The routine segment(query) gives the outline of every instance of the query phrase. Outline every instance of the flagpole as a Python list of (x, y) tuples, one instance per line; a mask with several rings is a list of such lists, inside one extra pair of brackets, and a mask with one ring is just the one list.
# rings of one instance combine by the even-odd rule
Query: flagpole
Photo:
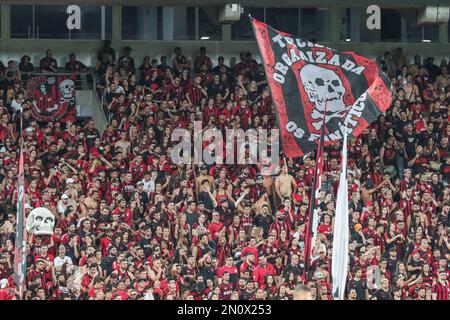
[(304, 267), (305, 283), (308, 279), (308, 274), (311, 261), (311, 252), (314, 247), (314, 243), (316, 238), (317, 228), (318, 221), (316, 221), (318, 218), (315, 213), (316, 202), (318, 197), (316, 195), (320, 191), (321, 181), (321, 175), (323, 167), (322, 159), (323, 155), (323, 146), (326, 124), (326, 114), (327, 110), (328, 94), (325, 98), (325, 101), (323, 119), (320, 137), (318, 145), (318, 149), (316, 157), (316, 168), (314, 176), (313, 184), (313, 188), (311, 192), (308, 214), (308, 221), (304, 249), (304, 261), (305, 259)]
[(20, 113), (20, 134), (19, 139), (20, 153), (19, 160), (18, 185), (17, 208), (16, 231), (14, 262), (14, 280), (20, 301), (24, 299), (24, 290), (26, 285), (25, 281), (26, 281), (27, 262), (26, 257), (26, 240), (27, 240), (25, 224), (25, 210), (24, 206), (25, 198), (23, 154), (23, 148), (24, 144), (23, 137), (23, 106), (21, 106)]

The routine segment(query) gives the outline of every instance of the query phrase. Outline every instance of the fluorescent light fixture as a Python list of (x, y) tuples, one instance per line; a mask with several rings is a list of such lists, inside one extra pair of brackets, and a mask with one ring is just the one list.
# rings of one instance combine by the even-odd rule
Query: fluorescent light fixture
[(428, 39), (423, 39), (422, 42), (429, 43), (432, 41)]
[(346, 42), (351, 42), (351, 40), (352, 39), (348, 38), (347, 37)]
[(211, 38), (208, 36), (203, 36), (202, 35), (201, 40), (208, 40)]

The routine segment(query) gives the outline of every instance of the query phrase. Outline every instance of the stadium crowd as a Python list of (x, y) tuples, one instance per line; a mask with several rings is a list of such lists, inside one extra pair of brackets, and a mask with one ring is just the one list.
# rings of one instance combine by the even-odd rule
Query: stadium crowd
[[(319, 200), (321, 213), (312, 265), (308, 273), (304, 272), (304, 244), (309, 202), (315, 167), (315, 153), (294, 159), (283, 159), (272, 175), (260, 174), (270, 163), (223, 165), (174, 164), (170, 156), (173, 145), (170, 134), (176, 127), (194, 131), (193, 120), (201, 120), (207, 128), (275, 128), (275, 116), (263, 66), (255, 61), (250, 53), (242, 52), (238, 63), (233, 67), (226, 65), (222, 56), (215, 65), (203, 47), (193, 58), (186, 57), (181, 48), (175, 48), (174, 57), (145, 57), (141, 64), (134, 60), (129, 46), (118, 59), (108, 40), (99, 52), (95, 68), (97, 91), (104, 97), (110, 121), (102, 135), (93, 120), (62, 123), (58, 121), (37, 123), (30, 110), (32, 101), (21, 84), (21, 75), (35, 71), (54, 72), (58, 64), (49, 49), (36, 69), (25, 55), (17, 67), (14, 63), (0, 64), (0, 133), (0, 300), (17, 299), (17, 291), (13, 282), (19, 138), (24, 138), (26, 193), (26, 212), (43, 205), (52, 212), (56, 220), (53, 236), (27, 236), (27, 299), (44, 300), (167, 300), (171, 299), (202, 300), (292, 300), (297, 285), (304, 284), (314, 300), (331, 300), (331, 260), (335, 203), (340, 167), (341, 141), (326, 147), (323, 181)], [(408, 60), (399, 48), (393, 54), (386, 52), (379, 61), (380, 67), (390, 76), (394, 99), (391, 108), (359, 136), (349, 140), (350, 258), (346, 300), (449, 300), (449, 284), (450, 136), (450, 65), (444, 60), (437, 66), (432, 58)], [(73, 56), (66, 65), (66, 71), (77, 73), (87, 68)], [(20, 133), (20, 117), (24, 128)]]

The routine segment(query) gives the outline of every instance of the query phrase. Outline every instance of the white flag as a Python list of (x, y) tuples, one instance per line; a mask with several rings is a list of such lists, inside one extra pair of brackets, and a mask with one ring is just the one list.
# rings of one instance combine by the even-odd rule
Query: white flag
[(348, 252), (349, 232), (348, 190), (347, 175), (347, 135), (344, 133), (342, 156), (342, 161), (338, 193), (337, 195), (336, 210), (334, 225), (333, 240), (332, 269), (333, 298), (336, 300), (344, 300), (345, 288), (347, 278), (349, 258)]

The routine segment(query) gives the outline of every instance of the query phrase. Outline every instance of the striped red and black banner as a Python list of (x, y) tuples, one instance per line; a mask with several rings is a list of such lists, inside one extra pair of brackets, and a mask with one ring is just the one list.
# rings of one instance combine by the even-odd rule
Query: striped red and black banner
[[(316, 239), (318, 225), (319, 223), (318, 201), (322, 183), (323, 163), (323, 149), (325, 133), (324, 127), (325, 121), (324, 117), (322, 121), (323, 125), (318, 143), (318, 148), (316, 158), (316, 168), (314, 176), (313, 183), (314, 189), (311, 190), (311, 193), (309, 205), (308, 218), (304, 248), (304, 262), (306, 279), (308, 278), (307, 275), (311, 262), (311, 257), (313, 253), (314, 244)], [(325, 112), (327, 109), (327, 101), (325, 101)]]
[(25, 220), (25, 189), (24, 166), (23, 145), (21, 145), (20, 155), (19, 160), (18, 183), (17, 213), (16, 224), (15, 252), (14, 253), (14, 280), (15, 284), (18, 289), (19, 298), (23, 300), (26, 286), (26, 277), (27, 267), (26, 252), (27, 236)]
[[(325, 116), (325, 125), (324, 146), (342, 138), (346, 126), (349, 135), (357, 136), (382, 113), (388, 109), (392, 100), (389, 81), (385, 75), (381, 74), (374, 60), (357, 55), (353, 52), (343, 52), (301, 39), (295, 36), (276, 30), (257, 20), (250, 18), (253, 25), (261, 56), (264, 64), (276, 111), (285, 156), (289, 158), (298, 157), (317, 149), (322, 127), (322, 120)], [(328, 108), (325, 113), (325, 100), (328, 95)]]

